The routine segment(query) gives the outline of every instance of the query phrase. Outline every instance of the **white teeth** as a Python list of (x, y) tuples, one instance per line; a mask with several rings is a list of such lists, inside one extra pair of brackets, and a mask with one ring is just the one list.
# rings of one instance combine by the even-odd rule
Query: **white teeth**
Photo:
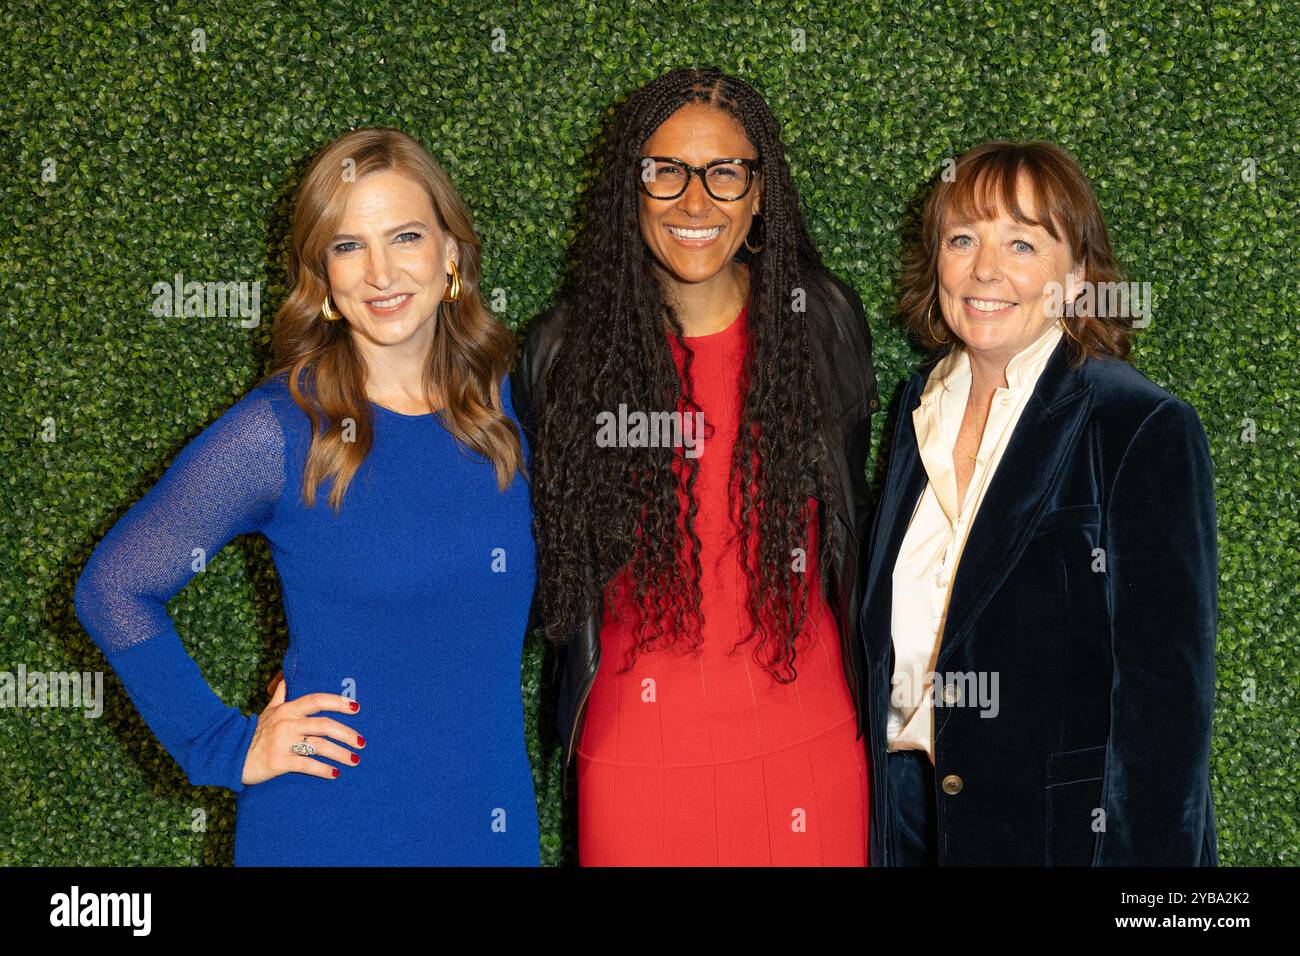
[(372, 301), (370, 304), (378, 308), (390, 308), (399, 304), (410, 296), (404, 294), (387, 300)]
[(969, 298), (965, 300), (978, 310), (989, 312), (1000, 310), (1015, 303), (999, 300), (985, 300)]
[(721, 226), (708, 229), (689, 229), (674, 227), (668, 227), (670, 232), (679, 238), (691, 240), (700, 240), (713, 238), (720, 234)]

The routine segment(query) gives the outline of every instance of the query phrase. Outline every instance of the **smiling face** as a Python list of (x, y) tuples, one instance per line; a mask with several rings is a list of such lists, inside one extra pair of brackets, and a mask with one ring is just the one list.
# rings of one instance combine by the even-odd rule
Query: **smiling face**
[[(641, 234), (661, 268), (677, 281), (694, 284), (714, 277), (732, 261), (748, 233), (753, 217), (761, 210), (762, 179), (757, 173), (748, 193), (740, 201), (717, 201), (708, 194), (698, 176), (692, 175), (687, 190), (680, 196), (672, 200), (655, 199), (639, 191), (639, 218)], [(675, 111), (642, 146), (640, 155), (670, 157), (699, 168), (718, 158), (757, 158), (757, 151), (736, 119), (718, 108), (691, 102)]]
[[(1055, 319), (1048, 308), (1052, 300), (1050, 282), (1068, 290), (1069, 273), (1077, 286), (1085, 277), (1082, 263), (1075, 268), (1066, 238), (1054, 239), (1045, 228), (1017, 222), (1006, 209), (999, 209), (997, 219), (968, 223), (949, 221), (941, 234), (938, 268), (940, 310), (947, 325), (974, 354), (1003, 363), (1035, 341)], [(1041, 219), (1034, 206), (1032, 188), (1023, 175), (1017, 183), (1016, 201), (1030, 218)]]
[(447, 284), (448, 262), (456, 259), (456, 242), (439, 230), (430, 197), (418, 183), (394, 170), (383, 170), (364, 175), (352, 186), (336, 235), (327, 243), (325, 258), (332, 302), (347, 320), (351, 332), (375, 344), (389, 346), (420, 342), (427, 347), (432, 341), (437, 312)]

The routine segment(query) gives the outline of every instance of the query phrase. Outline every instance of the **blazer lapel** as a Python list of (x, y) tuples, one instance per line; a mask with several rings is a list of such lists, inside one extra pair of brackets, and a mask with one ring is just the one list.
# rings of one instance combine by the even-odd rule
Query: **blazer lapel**
[[(879, 503), (867, 571), (863, 613), (864, 621), (874, 615), (884, 626), (864, 628), (864, 638), (868, 644), (871, 658), (882, 660), (887, 658), (892, 644), (890, 628), (892, 581), (880, 582), (881, 575), (892, 576), (893, 560), (897, 556), (916, 504), (926, 484), (927, 476), (919, 454), (912, 413), (919, 403), (925, 380), (925, 374), (914, 372), (901, 396), (893, 451), (889, 464), (887, 478)], [(887, 601), (886, 606), (867, 608), (873, 601)], [(885, 564), (886, 555), (891, 559)]]
[[(952, 587), (936, 671), (942, 671), (946, 660), (967, 639), (983, 608), (1017, 562), (1038, 523), (1050, 494), (1059, 482), (1069, 453), (1076, 445), (1092, 401), (1092, 386), (1085, 383), (1080, 370), (1068, 368), (1068, 337), (1062, 336), (1041, 374), (1015, 428), (982, 501), (964, 547)], [(911, 457), (919, 459), (914, 436), (910, 448)], [(890, 553), (896, 554), (901, 535)]]

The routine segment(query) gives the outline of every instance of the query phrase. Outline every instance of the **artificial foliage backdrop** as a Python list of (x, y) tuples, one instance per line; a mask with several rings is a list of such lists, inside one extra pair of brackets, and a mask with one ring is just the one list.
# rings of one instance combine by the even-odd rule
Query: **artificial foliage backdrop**
[[(901, 248), (916, 233), (918, 207), (945, 160), (988, 138), (1049, 139), (1073, 152), (1093, 182), (1128, 278), (1151, 285), (1151, 322), (1135, 334), (1134, 365), (1197, 409), (1209, 436), (1216, 472), (1221, 574), (1218, 680), (1212, 772), (1222, 864), (1300, 863), (1297, 799), (1298, 478), (1297, 285), (1300, 8), (1287, 2), (1056, 2), (925, 0), (751, 4), (331, 0), (314, 5), (50, 0), (0, 9), (0, 217), (0, 666), (13, 690), (22, 672), (103, 672), (103, 714), (40, 705), (11, 692), (0, 709), (0, 865), (230, 864), (236, 801), (227, 790), (192, 787), (143, 722), (75, 617), (72, 587), (97, 540), (158, 477), (183, 446), (251, 387), (268, 364), (271, 319), (285, 292), (283, 260), (291, 195), (312, 153), (354, 126), (397, 126), (427, 145), (469, 203), (485, 250), (484, 296), (503, 321), (520, 331), (555, 298), (570, 255), (579, 204), (612, 108), (646, 80), (678, 66), (715, 65), (754, 84), (780, 118), (806, 215), (828, 265), (858, 290), (870, 321), (882, 398), (888, 402), (921, 356), (907, 341), (895, 309)], [(170, 604), (179, 633), (218, 695), (259, 714), (287, 642), (276, 574), (262, 538), (232, 542)], [(523, 684), (546, 864), (574, 863), (573, 812), (562, 805), (558, 749), (541, 696), (543, 653), (536, 634), (526, 642)], [(182, 279), (255, 287), (258, 307), (233, 315), (166, 314), (155, 289)], [(878, 493), (894, 412), (877, 416), (868, 476)]]

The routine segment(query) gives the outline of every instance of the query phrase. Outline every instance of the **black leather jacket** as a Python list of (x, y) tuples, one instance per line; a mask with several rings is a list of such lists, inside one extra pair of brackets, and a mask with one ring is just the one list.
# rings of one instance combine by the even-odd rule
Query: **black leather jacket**
[[(831, 474), (837, 476), (845, 509), (823, 499), (821, 507), (834, 507), (836, 520), (825, 524), (832, 528), (836, 566), (852, 569), (852, 573), (832, 582), (833, 609), (839, 628), (845, 675), (859, 718), (859, 738), (865, 723), (863, 653), (857, 625), (864, 576), (866, 540), (872, 503), (865, 475), (865, 462), (870, 442), (871, 415), (881, 408), (871, 359), (871, 337), (858, 294), (828, 271), (821, 270), (806, 280), (806, 320), (815, 325), (814, 342), (821, 344), (837, 385), (836, 403), (841, 441), (832, 451)], [(603, 609), (598, 605), (563, 650), (556, 727), (564, 747), (564, 769), (570, 767), (581, 733), (586, 701), (602, 658), (599, 630)], [(545, 404), (546, 374), (562, 340), (567, 319), (562, 304), (537, 317), (528, 330), (520, 360), (512, 376), (512, 392), (516, 414), (526, 431), (531, 448), (536, 446), (536, 414)]]

